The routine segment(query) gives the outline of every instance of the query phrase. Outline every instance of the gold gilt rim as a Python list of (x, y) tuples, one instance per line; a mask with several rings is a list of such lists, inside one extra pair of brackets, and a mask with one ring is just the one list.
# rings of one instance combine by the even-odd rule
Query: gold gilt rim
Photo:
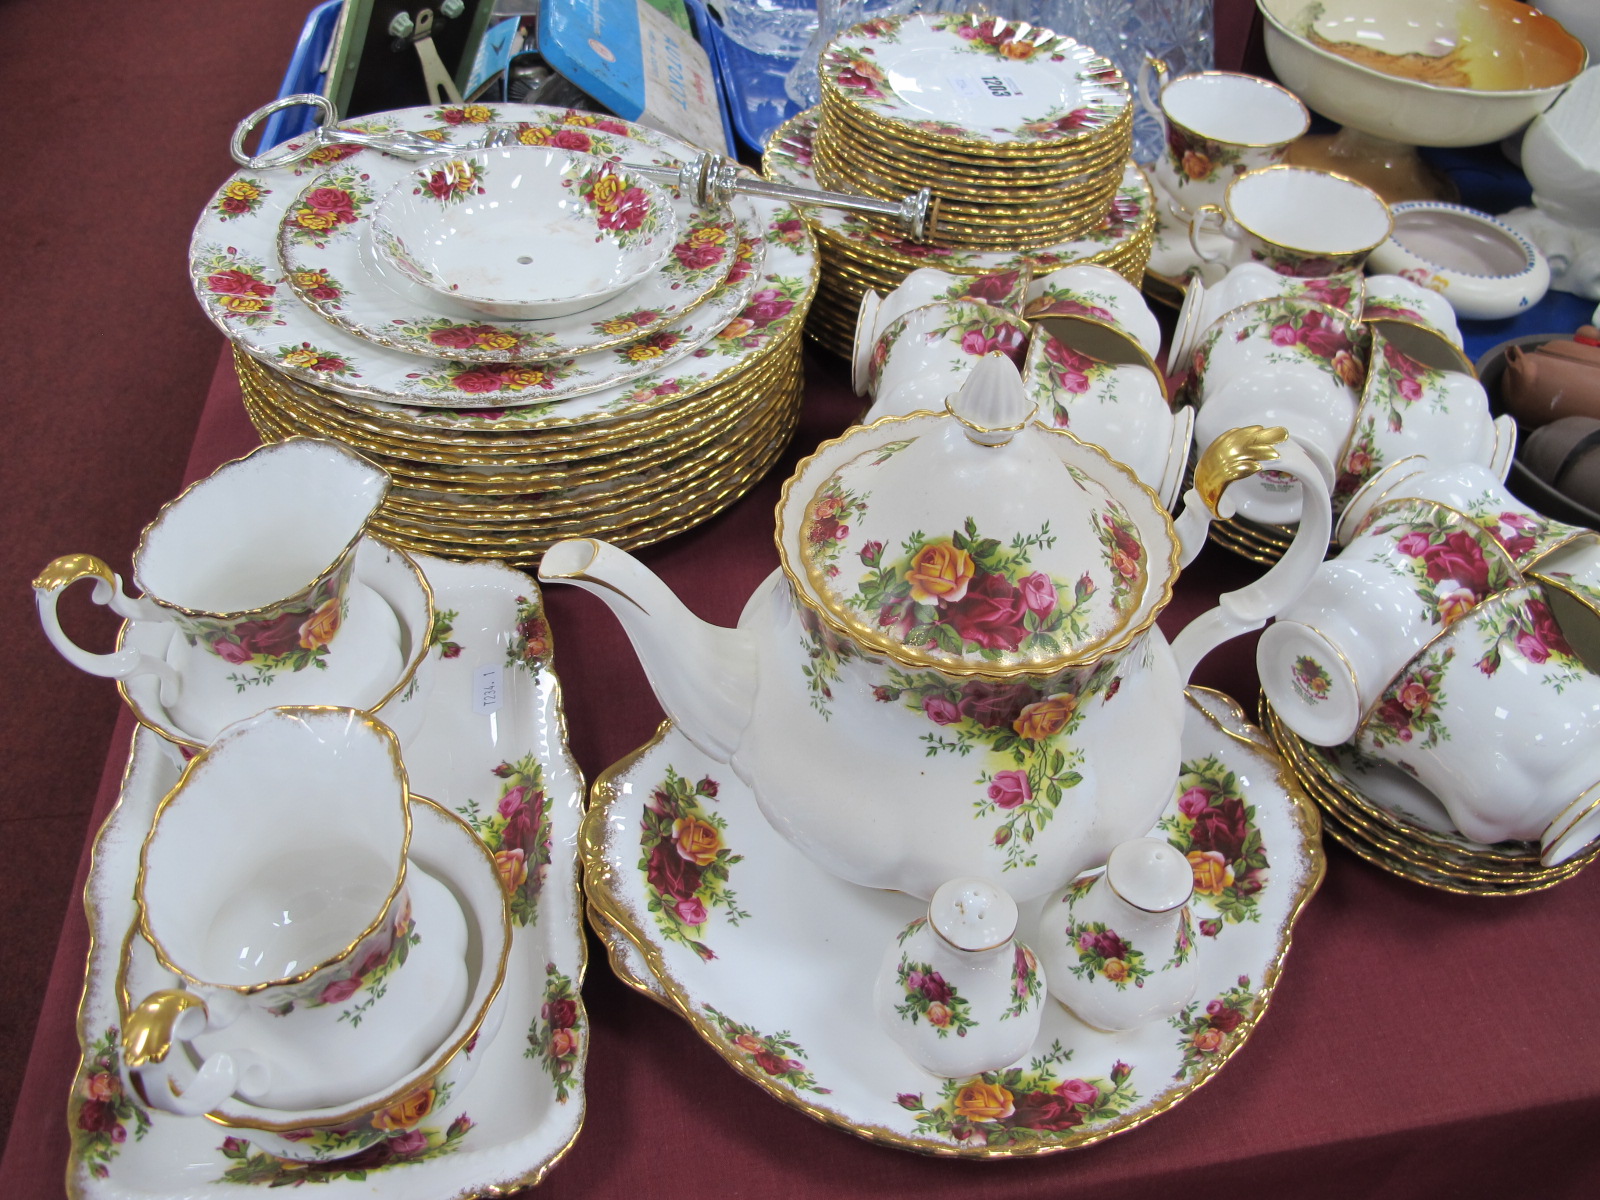
[(354, 718), (371, 732), (377, 734), (398, 779), (403, 815), (403, 834), (396, 877), (376, 916), (354, 940), (336, 953), (328, 955), (309, 968), (282, 978), (242, 985), (219, 983), (199, 979), (175, 964), (166, 948), (151, 928), (144, 894), (150, 848), (159, 834), (163, 816), (185, 790), (192, 778), (208, 764), (220, 745), (214, 741), (185, 763), (178, 780), (156, 805), (149, 829), (142, 841), (134, 887), (137, 931), (150, 945), (161, 965), (190, 985), (247, 997), (272, 988), (296, 985), (350, 956), (366, 940), (387, 923), (393, 904), (406, 883), (408, 854), (412, 833), (409, 782), (396, 735), (383, 723), (364, 710), (338, 706), (298, 705), (267, 710), (283, 720), (343, 713), (346, 719)]
[[(875, 433), (905, 423), (929, 424), (930, 414), (924, 412), (901, 416), (885, 416), (867, 425), (854, 426), (838, 437), (822, 442), (798, 463), (783, 486), (776, 510), (775, 538), (781, 569), (797, 599), (837, 635), (910, 669), (932, 670), (948, 677), (1002, 679), (1044, 676), (1123, 652), (1152, 626), (1171, 601), (1174, 582), (1179, 572), (1179, 545), (1173, 520), (1154, 491), (1099, 447), (1076, 438), (1070, 432), (1032, 423), (1034, 429), (1049, 436), (1063, 438), (1101, 457), (1110, 470), (1122, 472), (1131, 486), (1144, 493), (1167, 535), (1169, 550), (1166, 570), (1158, 586), (1160, 591), (1141, 620), (1135, 621), (1131, 612), (1122, 625), (1093, 644), (1040, 662), (1026, 661), (1006, 664), (948, 660), (903, 645), (849, 617), (838, 614), (819, 597), (813, 597), (789, 560), (784, 514), (789, 505), (792, 490), (814, 462), (838, 445), (860, 440), (864, 452)], [(1156, 564), (1150, 560), (1145, 589), (1150, 587)], [(1141, 592), (1140, 603), (1144, 603), (1147, 592)]]
[[(921, 267), (934, 266), (949, 273), (968, 278), (1022, 267), (1036, 261), (1025, 251), (1010, 252), (1007, 263), (975, 265), (951, 262), (937, 254), (920, 257), (901, 254), (879, 244), (864, 243), (844, 237), (825, 239), (831, 262), (843, 258), (865, 268), (883, 272), (885, 276), (902, 278), (911, 271)], [(1136, 268), (1141, 276), (1154, 240), (1130, 238), (1081, 257), (1058, 263), (1052, 254), (1051, 268), (1089, 263), (1109, 265), (1127, 277)]]
[[(1426, 335), (1437, 342), (1437, 350), (1451, 360), (1452, 366), (1435, 368), (1446, 371), (1464, 374), (1473, 379), (1478, 379), (1477, 367), (1470, 357), (1438, 327), (1424, 320), (1412, 320), (1386, 315), (1368, 318), (1364, 317), (1360, 319), (1376, 333), (1391, 327), (1398, 327), (1415, 331), (1418, 335)], [(1385, 341), (1394, 341), (1391, 337)]]
[[(666, 737), (673, 724), (664, 721), (648, 741), (600, 773), (590, 788), (590, 804), (580, 831), (580, 852), (591, 919), (615, 964), (619, 957), (606, 931), (608, 926), (634, 946), (663, 991), (654, 997), (674, 1012), (734, 1070), (780, 1102), (820, 1122), (881, 1145), (950, 1159), (1031, 1158), (1082, 1148), (1127, 1131), (1160, 1116), (1206, 1084), (1245, 1045), (1268, 1010), (1293, 940), (1294, 925), (1325, 877), (1326, 859), (1320, 841), (1321, 817), (1269, 741), (1247, 737), (1226, 726), (1203, 704), (1191, 699), (1206, 721), (1222, 734), (1240, 742), (1273, 764), (1277, 781), (1287, 797), (1294, 825), (1298, 828), (1306, 869), (1299, 892), (1284, 919), (1278, 948), (1263, 970), (1253, 1013), (1240, 1024), (1240, 1036), (1231, 1049), (1202, 1067), (1188, 1084), (1173, 1090), (1150, 1108), (1114, 1120), (1064, 1144), (966, 1148), (907, 1135), (881, 1126), (857, 1124), (837, 1110), (812, 1103), (785, 1089), (745, 1057), (731, 1050), (712, 1024), (699, 1014), (686, 987), (671, 976), (658, 949), (611, 887), (613, 875), (605, 855), (607, 820), (611, 806), (620, 798), (617, 781)], [(1189, 692), (1209, 696), (1245, 717), (1235, 702), (1221, 693), (1190, 687)], [(641, 991), (645, 988), (626, 971), (623, 980)], [(605, 926), (593, 922), (596, 913)]]
[[(400, 489), (433, 494), (448, 504), (458, 496), (470, 503), (525, 496), (555, 486), (539, 467), (501, 471), (440, 467), (396, 457), (384, 463)], [(797, 368), (771, 381), (759, 405), (737, 412), (733, 437), (744, 436), (785, 404), (790, 393), (801, 386), (802, 372)], [(564, 491), (601, 488), (642, 473), (665, 463), (683, 465), (686, 460), (718, 451), (700, 448), (684, 452), (670, 449), (662, 459), (634, 467), (625, 463), (617, 469), (601, 468), (590, 476), (559, 487)], [(308, 427), (308, 423), (285, 418), (246, 398), (245, 409), (257, 425), (280, 436)], [(395, 506), (388, 500), (377, 511), (382, 512)]]
[[(732, 368), (624, 412), (584, 425), (552, 426), (535, 417), (536, 424), (520, 423), (487, 429), (471, 426), (457, 430), (426, 415), (413, 421), (407, 413), (384, 411), (362, 397), (349, 397), (299, 384), (286, 389), (270, 374), (276, 394), (290, 396), (298, 407), (317, 412), (327, 420), (353, 422), (352, 413), (377, 424), (416, 430), (419, 440), (428, 430), (441, 429), (457, 434), (478, 434), (490, 447), (498, 443), (498, 435), (518, 439), (520, 445), (543, 447), (549, 455), (607, 453), (644, 435), (658, 433), (664, 421), (700, 415), (749, 385), (783, 357), (784, 350), (798, 334), (803, 318)], [(809, 309), (821, 273), (819, 268), (804, 299)], [(422, 409), (421, 413), (436, 414), (448, 411)]]
[[(809, 246), (807, 284), (787, 318), (791, 322), (789, 330), (781, 331), (766, 345), (756, 349), (694, 386), (690, 394), (696, 395), (721, 386), (734, 377), (751, 368), (766, 355), (773, 354), (790, 333), (798, 334), (817, 288), (820, 257), (808, 224), (801, 222)], [(597, 427), (607, 433), (616, 432), (616, 425), (626, 422), (647, 422), (656, 410), (673, 408), (672, 401), (664, 399), (660, 404), (635, 406), (619, 416), (594, 414), (580, 418), (551, 417), (523, 430), (590, 430), (584, 437), (594, 437)], [(348, 396), (333, 388), (317, 387), (312, 389), (318, 397), (346, 408), (348, 398), (371, 403), (370, 396)], [(637, 385), (650, 377), (646, 375), (628, 382)], [(382, 403), (404, 403), (404, 397)], [(474, 410), (451, 410), (440, 406), (439, 411), (478, 411)], [(678, 393), (672, 398), (681, 401), (684, 394)], [(420, 408), (431, 407), (424, 405), (411, 405)], [(581, 402), (584, 397), (572, 397)]]
[(493, 440), (493, 430), (476, 431), (473, 440), (448, 432), (436, 441), (402, 428), (384, 429), (380, 422), (332, 407), (323, 408), (263, 386), (241, 373), (241, 389), (259, 403), (298, 423), (335, 432), (341, 441), (359, 446), (384, 460), (430, 463), (445, 467), (503, 466), (545, 470), (545, 474), (579, 479), (610, 468), (605, 460), (658, 458), (698, 444), (733, 421), (775, 381), (795, 368), (790, 355), (775, 355), (732, 387), (702, 396), (696, 395), (670, 414), (660, 413), (654, 422), (641, 426), (638, 435), (611, 443), (583, 447), (551, 446), (547, 439), (509, 435), (504, 440)]
[(499, 557), (502, 553), (539, 555), (556, 539), (571, 536), (604, 537), (621, 545), (625, 538), (630, 546), (647, 545), (682, 531), (718, 513), (747, 491), (779, 460), (798, 420), (798, 406), (788, 414), (778, 435), (750, 461), (709, 481), (706, 490), (692, 495), (673, 508), (652, 519), (630, 522), (603, 520), (565, 530), (541, 529), (524, 537), (492, 537), (469, 534), (454, 535), (447, 530), (436, 533), (414, 526), (385, 523), (385, 536), (399, 544), (424, 553), (464, 555), (468, 557)]
[[(375, 438), (363, 437), (360, 444), (377, 458), (381, 452), (382, 465), (394, 476), (396, 485), (380, 508), (395, 504), (395, 491), (408, 486), (408, 477), (467, 484), (498, 476), (519, 479), (527, 490), (568, 490), (604, 483), (701, 452), (761, 415), (765, 397), (759, 404), (730, 404), (713, 407), (711, 419), (694, 422), (685, 436), (647, 443), (633, 450), (585, 458), (568, 458), (564, 468), (543, 462), (523, 463), (517, 454), (498, 458), (471, 453), (457, 457), (399, 446), (389, 446)], [(320, 419), (275, 409), (272, 403), (255, 394), (248, 399), (259, 409), (277, 416), (281, 425), (323, 429), (329, 434), (353, 441), (358, 436)], [(759, 390), (768, 395), (785, 380), (775, 376)]]
[[(288, 605), (307, 589), (308, 584), (277, 600), (245, 609), (222, 611), (189, 608), (154, 595), (140, 576), (140, 564), (150, 537), (166, 519), (173, 509), (198, 489), (228, 469), (242, 464), (260, 454), (293, 442), (318, 443), (383, 476), (377, 498), (380, 503), (391, 485), (386, 472), (350, 447), (340, 442), (318, 437), (295, 437), (255, 448), (245, 454), (225, 462), (206, 475), (190, 483), (175, 497), (163, 504), (152, 521), (144, 527), (132, 555), (134, 580), (148, 599), (164, 608), (190, 617), (228, 621), (268, 613)], [(308, 583), (320, 580), (331, 574), (351, 551), (364, 533), (363, 524), (323, 568), (314, 574)]]
[[(1083, 314), (1044, 313), (1029, 317), (1024, 311), (1023, 322), (1031, 327), (1044, 326), (1046, 322), (1089, 327), (1115, 337), (1124, 344), (1127, 352), (1135, 361), (1131, 363), (1114, 363), (1109, 365), (1141, 365), (1152, 374), (1157, 382), (1160, 394), (1169, 412), (1173, 411), (1172, 396), (1165, 374), (1145, 347), (1131, 332), (1113, 321), (1100, 320)], [(1049, 326), (1045, 326), (1044, 331), (1063, 344), (1067, 344)], [(1096, 359), (1102, 363), (1108, 360)]]
[(943, 166), (961, 178), (996, 188), (995, 174), (1025, 187), (1044, 187), (1081, 182), (1111, 160), (1127, 158), (1132, 138), (1112, 137), (1078, 154), (1044, 165), (1034, 165), (1022, 160), (998, 161), (936, 151), (863, 126), (825, 100), (822, 104), (805, 111), (814, 118), (816, 133), (831, 142), (847, 141), (853, 145), (866, 142), (861, 151), (907, 170), (925, 170), (934, 178), (943, 177), (937, 168)]
[[(399, 555), (412, 572), (423, 593), (425, 602), (425, 619), (417, 646), (394, 686), (380, 699), (364, 711), (379, 715), (384, 706), (409, 686), (432, 647), (432, 633), (435, 610), (435, 596), (426, 576), (410, 554), (370, 532), (368, 538)], [(138, 723), (172, 744), (196, 750), (204, 750), (209, 743), (184, 736), (174, 728), (168, 729), (147, 713), (129, 692), (126, 679), (118, 679), (116, 688)], [(118, 630), (115, 649), (122, 650), (131, 622), (125, 620)]]

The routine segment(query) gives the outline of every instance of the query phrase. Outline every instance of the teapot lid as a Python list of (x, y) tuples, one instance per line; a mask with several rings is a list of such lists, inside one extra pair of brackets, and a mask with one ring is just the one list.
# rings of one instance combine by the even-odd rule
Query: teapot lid
[(783, 567), (801, 600), (828, 625), (867, 651), (884, 654), (903, 665), (962, 675), (1044, 674), (1084, 664), (1123, 647), (1153, 622), (1177, 574), (1176, 539), (1153, 493), (1097, 447), (1033, 422), (1034, 407), (1013, 364), (998, 352), (980, 361), (942, 413), (887, 417), (822, 445), (785, 486), (777, 533)]

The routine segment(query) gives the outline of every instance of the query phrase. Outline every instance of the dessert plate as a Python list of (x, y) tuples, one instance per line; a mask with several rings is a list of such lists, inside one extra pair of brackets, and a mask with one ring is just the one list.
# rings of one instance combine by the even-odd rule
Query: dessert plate
[(177, 779), (183, 761), (178, 750), (144, 728), (138, 731), (117, 804), (97, 837), (86, 893), (91, 945), (77, 1025), (83, 1055), (67, 1111), (72, 1143), (67, 1175), (69, 1195), (94, 1200), (234, 1198), (275, 1187), (315, 1183), (317, 1196), (428, 1200), (499, 1195), (538, 1183), (572, 1143), (582, 1123), (588, 1027), (579, 995), (586, 963), (579, 917), (576, 847), (584, 783), (566, 747), (560, 688), (551, 668), (550, 639), (536, 584), (518, 572), (494, 564), (458, 564), (419, 555), (437, 602), (433, 637), (436, 677), (421, 730), (402, 744), (412, 787), (466, 820), (494, 852), (511, 900), (513, 938), (503, 995), (504, 1023), (447, 1124), (394, 1137), (352, 1158), (316, 1165), (283, 1163), (208, 1121), (149, 1110), (122, 1086), (116, 977), (122, 941), (134, 917), (132, 898), (141, 842), (157, 804)]
[[(729, 276), (740, 236), (750, 236), (756, 213), (747, 203), (720, 212), (703, 210), (669, 188), (680, 234), (661, 269), (610, 299), (571, 315), (540, 319), (498, 319), (475, 314), (380, 262), (371, 242), (375, 209), (392, 190), (420, 171), (418, 164), (380, 154), (337, 165), (315, 178), (287, 206), (278, 235), (278, 253), (288, 281), (303, 302), (332, 323), (374, 343), (415, 354), (468, 362), (542, 362), (636, 343), (671, 325), (706, 299)], [(631, 139), (612, 136), (605, 143), (618, 153), (659, 160), (664, 156)], [(443, 179), (447, 159), (433, 163), (434, 174)]]
[[(807, 217), (827, 234), (850, 243), (851, 250), (893, 265), (906, 256), (916, 257), (922, 264), (967, 274), (995, 274), (1029, 267), (1036, 274), (1076, 262), (1148, 234), (1152, 208), (1152, 189), (1142, 170), (1129, 158), (1106, 217), (1098, 228), (1076, 240), (1027, 251), (975, 251), (911, 242), (900, 235), (876, 227), (860, 216), (831, 209), (812, 209)], [(810, 161), (818, 111), (810, 108), (775, 130), (764, 156), (764, 169), (774, 181), (814, 189), (820, 187)]]
[(1044, 29), (980, 14), (920, 14), (872, 20), (847, 31), (830, 43), (820, 62), (823, 89), (899, 127), (911, 140), (953, 143), (980, 152), (1019, 142), (1069, 153), (1074, 142), (1091, 140), (1130, 106), (1130, 88), (1112, 63), (1072, 39)]
[[(922, 1072), (877, 1028), (870, 986), (884, 947), (926, 906), (906, 895), (858, 888), (821, 871), (767, 825), (747, 787), (666, 723), (651, 742), (605, 772), (594, 785), (581, 843), (588, 903), (621, 978), (671, 1007), (740, 1073), (792, 1108), (878, 1143), (945, 1156), (981, 1158), (1051, 1153), (1091, 1144), (1157, 1116), (1200, 1086), (1241, 1047), (1271, 998), (1297, 915), (1319, 884), (1324, 868), (1316, 810), (1291, 782), (1265, 737), (1220, 693), (1191, 688), (1184, 733), (1182, 774), (1156, 833), (1173, 841), (1195, 864), (1201, 979), (1195, 1000), (1176, 1017), (1124, 1035), (1095, 1031), (1052, 1003), (1031, 1055), (1014, 1067), (968, 1079), (943, 1080)], [(1039, 915), (1037, 902), (1022, 907), (1024, 939)], [(678, 838), (685, 829), (694, 836), (693, 859), (680, 853)]]
[[(504, 410), (613, 388), (658, 372), (663, 364), (710, 344), (760, 299), (761, 291), (736, 303), (712, 298), (684, 317), (682, 326), (658, 331), (671, 345), (633, 342), (619, 350), (595, 351), (570, 371), (507, 362), (475, 363), (452, 359), (423, 363), (415, 356), (369, 342), (323, 320), (296, 296), (275, 258), (279, 223), (306, 180), (335, 162), (353, 167), (381, 159), (377, 151), (347, 146), (326, 147), (302, 163), (265, 171), (239, 171), (213, 196), (197, 224), (190, 246), (190, 279), (207, 314), (245, 352), (301, 381), (327, 386), (344, 393), (431, 407)], [(568, 132), (592, 140), (582, 126), (568, 130), (567, 118), (588, 116), (530, 106), (402, 109), (346, 125), (371, 132), (407, 129), (450, 145), (478, 145), (487, 131), (476, 126), (495, 120), (512, 125), (521, 141), (541, 137), (553, 140)], [(783, 206), (738, 199), (734, 211), (751, 219), (724, 288), (744, 281), (763, 282), (762, 264), (748, 256), (777, 221)], [(659, 135), (636, 138), (640, 152), (670, 159), (689, 155), (688, 148), (665, 149)], [(606, 135), (611, 142), (624, 143), (642, 128), (608, 120), (623, 133)]]

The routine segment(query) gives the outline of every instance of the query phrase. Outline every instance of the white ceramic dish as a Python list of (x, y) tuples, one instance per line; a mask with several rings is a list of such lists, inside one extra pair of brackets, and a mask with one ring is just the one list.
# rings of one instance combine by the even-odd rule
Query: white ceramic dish
[[(419, 1200), (504, 1194), (538, 1182), (578, 1135), (585, 1101), (583, 1074), (588, 1032), (579, 994), (585, 966), (577, 889), (576, 844), (584, 784), (565, 746), (564, 718), (535, 583), (498, 564), (458, 564), (421, 558), (440, 602), (434, 653), (438, 677), (422, 729), (403, 746), (412, 786), (470, 823), (515, 879), (519, 864), (529, 871), (512, 894), (513, 940), (504, 993), (504, 1030), (459, 1098), (449, 1126), (422, 1126), (426, 1136), (378, 1146), (345, 1172), (285, 1166), (212, 1123), (145, 1110), (116, 1084), (118, 1017), (114, 984), (123, 937), (132, 919), (132, 887), (139, 847), (155, 805), (177, 778), (182, 761), (176, 749), (144, 730), (139, 731), (118, 802), (98, 836), (87, 891), (91, 948), (77, 1026), (84, 1055), (69, 1104), (68, 1194), (88, 1200), (234, 1200), (252, 1190), (316, 1181), (318, 1195), (340, 1200), (382, 1193), (386, 1200)], [(520, 846), (503, 845), (520, 803), (531, 822)], [(489, 713), (475, 682), (486, 671), (499, 686), (498, 708)]]
[[(772, 202), (737, 200), (733, 211), (741, 216), (741, 242), (727, 286), (755, 278), (761, 287), (732, 312), (711, 312), (714, 298), (686, 316), (671, 347), (645, 345), (577, 357), (573, 370), (551, 371), (532, 365), (441, 360), (432, 365), (334, 326), (301, 301), (275, 263), (280, 222), (303, 183), (335, 161), (361, 167), (382, 157), (376, 151), (336, 146), (295, 167), (237, 172), (210, 200), (190, 242), (190, 279), (208, 316), (245, 352), (282, 373), (360, 402), (403, 405), (408, 415), (428, 409), (496, 410), (490, 418), (453, 410), (439, 420), (476, 427), (507, 428), (504, 410), (531, 407), (534, 411), (512, 419), (539, 428), (582, 425), (624, 409), (630, 411), (737, 366), (802, 318), (815, 282), (816, 258), (804, 224), (793, 209)], [(364, 129), (403, 129), (449, 144), (473, 145), (483, 137), (485, 123), (511, 127), (520, 139), (584, 137), (598, 149), (602, 138), (618, 152), (675, 161), (691, 156), (690, 148), (643, 127), (606, 118), (525, 104), (460, 108), (410, 108), (353, 123)], [(702, 333), (711, 354), (695, 358), (693, 371), (663, 368), (663, 351), (674, 356)]]
[[(1591, 231), (1600, 231), (1600, 206), (1594, 202), (1600, 191), (1600, 68), (1592, 67), (1578, 77), (1557, 102), (1530, 124), (1521, 142), (1521, 166), (1533, 188), (1535, 204), (1548, 215), (1565, 224)], [(1600, 34), (1600, 7), (1589, 7), (1590, 19)]]
[[(1191, 1093), (1238, 1050), (1263, 1012), (1277, 981), (1296, 916), (1316, 888), (1325, 867), (1311, 804), (1286, 784), (1279, 760), (1233, 702), (1220, 694), (1192, 688), (1185, 710), (1182, 775), (1157, 832), (1199, 863), (1205, 886), (1194, 897), (1201, 974), (1194, 1001), (1176, 1017), (1125, 1035), (1092, 1030), (1051, 1001), (1028, 1061), (968, 1080), (939, 1080), (917, 1068), (880, 1030), (872, 1012), (871, 979), (886, 944), (927, 906), (905, 895), (854, 887), (816, 869), (766, 824), (744, 784), (666, 724), (653, 741), (605, 772), (595, 783), (583, 841), (588, 897), (619, 975), (670, 1006), (736, 1070), (781, 1102), (820, 1121), (884, 1145), (953, 1157), (996, 1158), (1057, 1152), (1094, 1143), (1150, 1119)], [(641, 864), (641, 824), (648, 832), (651, 795), (664, 784), (678, 802), (717, 819), (720, 838), (733, 857), (723, 881), (707, 892), (697, 926), (650, 907), (655, 890)], [(1211, 865), (1223, 858), (1176, 805), (1180, 792), (1211, 803), (1237, 796), (1247, 829), (1258, 830), (1264, 866), (1239, 858), (1231, 884)], [(1040, 904), (1022, 905), (1021, 930), (1032, 929)], [(1043, 1114), (1052, 1091), (1069, 1101)]]
[(1493, 320), (1512, 316), (1542, 299), (1550, 284), (1550, 267), (1542, 252), (1525, 236), (1492, 216), (1462, 206), (1441, 202), (1411, 201), (1393, 205), (1394, 231), (1390, 238), (1371, 253), (1370, 262), (1377, 272), (1404, 276), (1421, 286), (1437, 289), (1461, 318)]
[(616, 163), (578, 152), (550, 147), (503, 147), (425, 163), (393, 186), (373, 210), (370, 231), (378, 255), (388, 264), (437, 295), (488, 316), (508, 319), (553, 318), (588, 310), (643, 280), (664, 263), (678, 236), (677, 218), (664, 190)]
[[(681, 319), (709, 297), (720, 297), (739, 249), (744, 209), (702, 210), (675, 192), (667, 194), (679, 231), (661, 267), (605, 302), (571, 315), (527, 320), (486, 319), (385, 264), (376, 246), (378, 198), (407, 186), (418, 174), (416, 163), (380, 155), (334, 166), (309, 182), (289, 206), (276, 241), (286, 281), (303, 302), (327, 320), (369, 342), (431, 358), (475, 362), (541, 362), (637, 344), (660, 332), (680, 332)], [(296, 222), (312, 208), (307, 197), (329, 195), (348, 197), (350, 220), (327, 230), (306, 230)], [(658, 158), (663, 155), (615, 135), (586, 135), (592, 148), (611, 157)]]

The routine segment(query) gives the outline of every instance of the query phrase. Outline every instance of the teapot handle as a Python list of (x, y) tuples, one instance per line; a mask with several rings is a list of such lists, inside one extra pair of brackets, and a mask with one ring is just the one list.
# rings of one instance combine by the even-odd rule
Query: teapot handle
[(176, 702), (180, 676), (166, 661), (127, 646), (109, 654), (93, 654), (77, 646), (61, 627), (56, 609), (60, 594), (73, 583), (89, 577), (95, 580), (92, 598), (96, 604), (106, 606), (124, 619), (167, 620), (161, 608), (147, 601), (130, 597), (124, 592), (121, 578), (103, 561), (92, 555), (78, 554), (56, 558), (33, 581), (37, 609), (48, 641), (75, 667), (98, 676), (123, 679), (136, 674), (153, 673), (160, 677), (160, 699), (164, 706)]
[(1231, 484), (1269, 468), (1297, 479), (1302, 489), (1302, 517), (1287, 552), (1264, 576), (1243, 588), (1220, 595), (1217, 606), (1191, 620), (1171, 643), (1181, 680), (1186, 683), (1198, 663), (1214, 648), (1233, 638), (1256, 630), (1300, 597), (1327, 553), (1332, 522), (1328, 483), (1310, 455), (1291, 438), (1283, 427), (1248, 426), (1223, 432), (1202, 454), (1176, 526), (1185, 566), (1199, 552), (1212, 519), (1230, 517), (1237, 508), (1224, 495)]
[(152, 992), (128, 1015), (122, 1037), (123, 1060), (137, 1094), (152, 1106), (183, 1116), (198, 1116), (211, 1111), (236, 1092), (248, 1099), (265, 1091), (270, 1070), (259, 1054), (244, 1048), (213, 1054), (196, 1064), (183, 1052), (172, 1053), (176, 1042), (227, 1026), (243, 1007), (242, 1002), (217, 1005), (215, 1011), (196, 994), (176, 988)]

